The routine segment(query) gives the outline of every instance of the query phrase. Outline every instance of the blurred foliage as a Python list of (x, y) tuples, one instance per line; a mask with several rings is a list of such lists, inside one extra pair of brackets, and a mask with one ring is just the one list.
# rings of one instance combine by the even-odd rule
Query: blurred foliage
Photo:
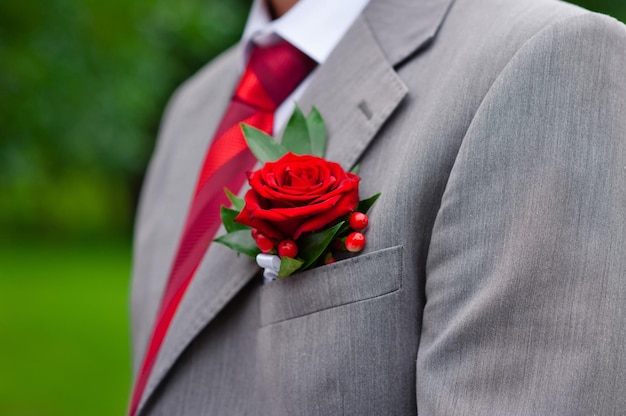
[(623, 22), (626, 22), (626, 3), (622, 0), (576, 0), (571, 2), (593, 11), (601, 13), (607, 14), (614, 17)]
[(175, 86), (221, 51), (238, 40), (243, 27), (250, 0), (182, 0), (175, 2), (160, 0), (21, 0), (0, 1), (0, 229), (9, 234), (17, 232), (58, 233), (102, 232), (128, 230), (132, 216), (133, 202), (154, 141), (162, 108)]

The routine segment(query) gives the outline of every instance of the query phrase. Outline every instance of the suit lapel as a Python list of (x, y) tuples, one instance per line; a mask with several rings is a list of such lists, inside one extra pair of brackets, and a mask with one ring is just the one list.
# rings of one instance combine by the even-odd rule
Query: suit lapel
[[(299, 103), (307, 113), (313, 105), (317, 107), (324, 118), (329, 132), (329, 139), (326, 158), (339, 163), (347, 170), (353, 166), (406, 95), (407, 89), (394, 69), (412, 54), (424, 48), (434, 37), (450, 5), (453, 0), (426, 0), (418, 2), (407, 0), (372, 0), (328, 58), (313, 74), (311, 82)], [(200, 265), (178, 309), (159, 352), (139, 406), (139, 412), (181, 353), (203, 328), (207, 326), (229, 301), (260, 271), (254, 260), (237, 254), (219, 244), (212, 244)], [(225, 233), (222, 228), (217, 235)]]
[(344, 169), (349, 169), (353, 166), (384, 123), (407, 94), (407, 89), (383, 53), (363, 17), (359, 17), (349, 31), (326, 61), (313, 76), (310, 84), (299, 103), (306, 114), (312, 105), (319, 109), (326, 123), (329, 137), (326, 158), (341, 164)]
[[(211, 244), (209, 250), (200, 264), (179, 306), (158, 353), (156, 362), (151, 372), (140, 403), (139, 410), (144, 406), (145, 402), (163, 379), (173, 364), (183, 351), (196, 336), (249, 281), (260, 271), (254, 260), (244, 255), (238, 255), (233, 251), (219, 244)], [(226, 232), (222, 227), (216, 235), (221, 235)]]
[(320, 111), (327, 125), (329, 136), (326, 158), (341, 164), (344, 169), (351, 169), (376, 135), (381, 127), (393, 113), (408, 92), (406, 87), (394, 69), (413, 54), (417, 53), (427, 47), (434, 38), (453, 0), (426, 0), (417, 2), (412, 0), (372, 0), (325, 62), (314, 74), (310, 85), (299, 102), (306, 114), (313, 105)]

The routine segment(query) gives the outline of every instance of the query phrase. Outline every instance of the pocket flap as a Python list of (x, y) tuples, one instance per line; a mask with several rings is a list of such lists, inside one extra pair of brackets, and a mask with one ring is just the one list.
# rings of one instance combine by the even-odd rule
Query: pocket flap
[(402, 270), (402, 246), (395, 246), (326, 265), (293, 275), (283, 280), (275, 281), (261, 287), (261, 326), (294, 318), (327, 309), (384, 295), (400, 289)]

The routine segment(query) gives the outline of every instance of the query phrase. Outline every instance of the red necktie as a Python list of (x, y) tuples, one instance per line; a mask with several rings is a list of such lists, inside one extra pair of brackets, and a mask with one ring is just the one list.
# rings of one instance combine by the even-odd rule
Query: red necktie
[(236, 194), (246, 181), (246, 172), (254, 167), (256, 160), (248, 148), (239, 125), (245, 123), (271, 134), (274, 120), (274, 112), (316, 65), (314, 61), (285, 41), (267, 47), (256, 47), (252, 52), (248, 64), (236, 89), (230, 104), (217, 129), (201, 170), (182, 236), (160, 307), (146, 355), (134, 387), (129, 415), (134, 416), (149, 375), (156, 360), (158, 351), (177, 308), (199, 264), (221, 223), (220, 206), (230, 204), (224, 193), (224, 186)]

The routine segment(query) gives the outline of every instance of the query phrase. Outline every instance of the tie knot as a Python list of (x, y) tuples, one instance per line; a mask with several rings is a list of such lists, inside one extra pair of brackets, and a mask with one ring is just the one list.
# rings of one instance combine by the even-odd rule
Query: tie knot
[(312, 70), (316, 66), (316, 62), (291, 44), (285, 41), (267, 46), (255, 46), (252, 52), (246, 69), (235, 94), (241, 100), (266, 110), (273, 111), (283, 102)]

